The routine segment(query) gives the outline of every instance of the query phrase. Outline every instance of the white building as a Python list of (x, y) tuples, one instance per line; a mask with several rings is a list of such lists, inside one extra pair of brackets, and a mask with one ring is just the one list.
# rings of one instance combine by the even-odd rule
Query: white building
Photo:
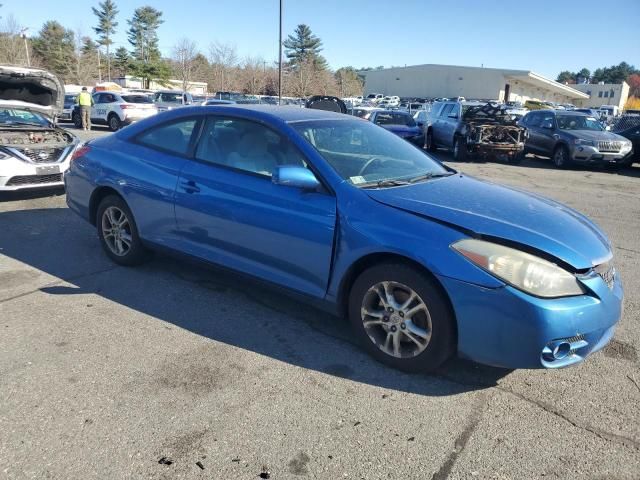
[(625, 82), (621, 84), (582, 84), (572, 85), (572, 87), (587, 94), (589, 98), (580, 100), (578, 105), (585, 108), (599, 108), (604, 105), (613, 105), (617, 106), (619, 110), (623, 109), (628, 99), (630, 86)]
[(475, 99), (524, 102), (528, 100), (538, 100), (562, 103), (576, 103), (576, 101), (589, 98), (586, 94), (568, 86), (544, 77), (531, 71), (429, 64), (358, 72), (365, 78), (365, 94), (378, 93), (403, 97), (430, 98), (443, 97), (447, 98), (462, 97), (469, 99)]
[[(139, 89), (144, 88), (142, 78), (126, 75), (126, 76), (115, 78), (114, 82), (124, 88), (134, 88)], [(183, 83), (181, 80), (171, 79), (164, 84), (153, 81), (150, 82), (149, 89), (152, 90), (156, 90), (171, 89), (182, 90)], [(205, 82), (198, 82), (192, 81), (187, 84), (189, 85), (187, 91), (193, 94), (206, 95), (208, 84)]]

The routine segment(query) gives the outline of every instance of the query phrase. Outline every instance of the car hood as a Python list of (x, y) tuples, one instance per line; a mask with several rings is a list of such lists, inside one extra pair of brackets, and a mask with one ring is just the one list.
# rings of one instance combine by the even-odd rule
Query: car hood
[(614, 133), (609, 131), (580, 130), (569, 131), (570, 135), (576, 138), (587, 140), (596, 141), (625, 141), (626, 139), (620, 135)]
[(530, 247), (557, 258), (578, 270), (587, 269), (604, 262), (612, 255), (607, 238), (595, 224), (575, 210), (553, 201), (530, 193), (456, 174), (445, 178), (435, 179), (413, 185), (364, 191), (373, 199), (381, 203), (441, 222), (484, 237), (501, 239)]
[(25, 109), (39, 113), (51, 118), (61, 113), (63, 109), (65, 92), (62, 84), (56, 76), (44, 70), (9, 66), (0, 66), (0, 101), (3, 106)]

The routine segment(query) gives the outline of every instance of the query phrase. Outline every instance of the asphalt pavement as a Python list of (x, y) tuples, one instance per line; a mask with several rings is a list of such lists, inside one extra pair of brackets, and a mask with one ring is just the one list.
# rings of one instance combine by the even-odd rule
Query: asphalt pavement
[[(4, 195), (0, 200), (0, 473), (2, 479), (239, 478), (484, 479), (584, 478), (589, 479), (640, 479), (640, 327), (640, 166), (618, 172), (599, 169), (554, 170), (548, 160), (529, 158), (519, 167), (495, 163), (448, 163), (470, 175), (518, 187), (557, 199), (590, 216), (607, 232), (615, 249), (615, 262), (626, 289), (624, 317), (611, 344), (581, 365), (561, 370), (503, 370), (452, 359), (435, 375), (408, 375), (379, 365), (355, 345), (347, 323), (259, 286), (210, 269), (160, 255), (140, 268), (117, 267), (102, 253), (94, 229), (67, 209), (62, 191)], [(101, 128), (82, 137), (108, 133)]]

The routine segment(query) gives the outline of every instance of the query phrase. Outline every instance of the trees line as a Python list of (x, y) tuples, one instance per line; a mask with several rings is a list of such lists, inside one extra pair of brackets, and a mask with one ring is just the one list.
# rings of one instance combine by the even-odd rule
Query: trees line
[[(126, 22), (129, 48), (122, 46), (113, 51), (113, 38), (119, 25), (117, 4), (112, 0), (104, 0), (91, 9), (97, 19), (93, 30), (95, 37), (67, 28), (55, 20), (46, 21), (37, 34), (27, 41), (22, 27), (11, 13), (0, 25), (0, 63), (44, 68), (55, 73), (66, 83), (86, 85), (127, 75), (141, 78), (147, 88), (152, 80), (165, 85), (170, 78), (181, 80), (184, 89), (188, 88), (191, 82), (207, 82), (209, 91), (236, 91), (251, 94), (276, 95), (278, 88), (278, 75), (277, 62), (269, 62), (262, 58), (250, 56), (240, 58), (234, 45), (222, 42), (213, 42), (203, 50), (189, 38), (182, 38), (173, 46), (170, 56), (163, 56), (158, 46), (158, 28), (164, 21), (163, 12), (150, 6), (138, 7)], [(283, 95), (303, 97), (314, 94), (349, 96), (362, 95), (363, 83), (353, 67), (345, 67), (331, 72), (322, 54), (322, 42), (307, 25), (301, 25), (283, 42), (286, 58), (283, 75)]]

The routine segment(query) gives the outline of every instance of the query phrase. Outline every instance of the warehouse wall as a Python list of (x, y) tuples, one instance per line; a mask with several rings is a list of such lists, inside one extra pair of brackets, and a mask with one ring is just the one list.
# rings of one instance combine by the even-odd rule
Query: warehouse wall
[(580, 106), (587, 108), (599, 108), (603, 105), (615, 105), (622, 110), (629, 96), (629, 86), (625, 81), (621, 84), (588, 84), (570, 85), (574, 88), (590, 95), (590, 99), (584, 99), (580, 101)]
[(524, 102), (530, 99), (552, 101), (562, 103), (574, 103), (570, 98), (509, 77), (509, 75), (527, 75), (528, 71), (441, 65), (420, 65), (371, 71), (365, 72), (365, 95), (371, 93), (381, 93), (385, 95), (397, 95), (401, 97), (444, 97), (449, 98), (462, 96), (468, 99), (487, 99), (504, 100), (504, 90), (505, 84), (510, 83), (510, 100)]
[(374, 93), (381, 93), (385, 95), (397, 95), (403, 97), (449, 97), (464, 96), (468, 98), (478, 98), (495, 99), (504, 87), (505, 81), (503, 71), (495, 69), (482, 69), (471, 67), (466, 67), (431, 65), (423, 65), (366, 72), (365, 81), (365, 94)]

